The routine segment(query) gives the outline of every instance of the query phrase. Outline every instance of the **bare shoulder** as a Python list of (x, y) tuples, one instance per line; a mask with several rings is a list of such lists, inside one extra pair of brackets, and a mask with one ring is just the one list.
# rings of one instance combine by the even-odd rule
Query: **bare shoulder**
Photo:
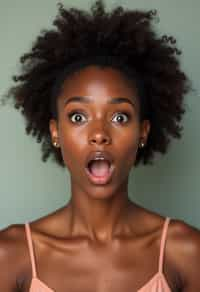
[(187, 292), (192, 291), (200, 291), (199, 271), (200, 269), (200, 230), (192, 226), (181, 220), (177, 220), (173, 219), (170, 224), (169, 233), (168, 249), (169, 253), (173, 259), (173, 262), (178, 273), (181, 279), (182, 287), (183, 291)]
[(19, 287), (17, 282), (22, 268), (24, 263), (25, 246), (24, 229), (23, 225), (19, 224), (14, 224), (16, 225), (11, 225), (1, 230), (0, 231), (0, 264), (1, 268), (0, 279), (0, 291), (16, 291), (17, 287)]
[(200, 230), (196, 228), (181, 220), (180, 220), (175, 219), (171, 220), (169, 231), (171, 239), (172, 240), (174, 249), (181, 255), (183, 256), (184, 254), (184, 257), (182, 257), (182, 261), (185, 261), (185, 259), (189, 260), (196, 262), (197, 257), (196, 256), (200, 255)]
[(14, 254), (15, 256), (18, 249), (22, 240), (22, 226), (19, 224), (12, 225), (10, 225), (4, 229), (0, 230), (0, 261), (1, 261), (8, 257), (13, 258)]

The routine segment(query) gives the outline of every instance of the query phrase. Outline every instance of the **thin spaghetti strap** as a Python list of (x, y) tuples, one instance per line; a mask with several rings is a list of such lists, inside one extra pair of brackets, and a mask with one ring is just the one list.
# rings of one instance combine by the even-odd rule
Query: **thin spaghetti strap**
[(170, 220), (169, 216), (168, 218), (167, 216), (164, 223), (164, 225), (161, 238), (160, 247), (159, 263), (159, 273), (163, 273), (163, 263), (164, 253), (165, 247), (168, 227)]
[(25, 223), (25, 231), (28, 243), (29, 252), (31, 261), (32, 270), (32, 274), (35, 279), (37, 277), (36, 270), (35, 259), (34, 257), (33, 244), (31, 236), (31, 232), (29, 223)]

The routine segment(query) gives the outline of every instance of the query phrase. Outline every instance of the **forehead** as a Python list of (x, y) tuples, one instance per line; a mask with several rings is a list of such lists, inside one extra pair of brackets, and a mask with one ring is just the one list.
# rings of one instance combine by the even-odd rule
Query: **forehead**
[(125, 97), (133, 101), (137, 102), (137, 90), (135, 85), (134, 80), (129, 80), (120, 70), (114, 69), (110, 67), (106, 67), (102, 68), (94, 65), (91, 65), (77, 71), (69, 75), (65, 80), (62, 86), (59, 96), (59, 100), (65, 100), (74, 96), (85, 96), (89, 97), (95, 101), (99, 101), (104, 102), (107, 98), (116, 97)]

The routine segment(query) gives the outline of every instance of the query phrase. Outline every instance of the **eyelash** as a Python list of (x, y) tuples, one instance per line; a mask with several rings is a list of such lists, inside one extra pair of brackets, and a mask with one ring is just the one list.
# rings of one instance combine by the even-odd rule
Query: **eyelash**
[[(73, 111), (71, 112), (67, 115), (70, 120), (71, 121), (73, 121), (71, 119), (74, 114), (82, 115), (83, 113), (80, 111)], [(116, 114), (125, 115), (126, 115), (129, 121), (130, 119), (130, 114), (126, 112), (119, 112)], [(82, 122), (72, 122), (72, 123), (76, 124), (77, 123), (78, 124)], [(127, 123), (128, 121), (124, 122), (121, 123)]]

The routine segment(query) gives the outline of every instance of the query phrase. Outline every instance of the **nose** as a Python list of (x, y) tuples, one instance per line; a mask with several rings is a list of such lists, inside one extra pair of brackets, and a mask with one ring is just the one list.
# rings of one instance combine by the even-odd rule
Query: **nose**
[(92, 144), (110, 144), (111, 142), (111, 138), (109, 134), (104, 130), (102, 126), (94, 129), (93, 130), (90, 135), (89, 139), (89, 143)]

